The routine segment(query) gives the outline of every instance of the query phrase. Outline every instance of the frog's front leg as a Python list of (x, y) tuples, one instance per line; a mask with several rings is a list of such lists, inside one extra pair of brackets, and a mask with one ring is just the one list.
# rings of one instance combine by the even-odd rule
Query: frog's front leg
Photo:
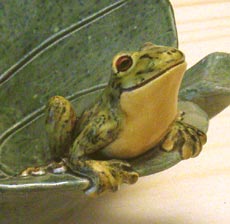
[(101, 161), (97, 160), (79, 159), (74, 162), (74, 164), (69, 162), (68, 160), (65, 161), (67, 165), (73, 173), (87, 178), (90, 180), (91, 184), (89, 188), (84, 191), (89, 196), (97, 196), (107, 191), (111, 191), (114, 192), (118, 190), (121, 184), (125, 183), (129, 184), (133, 184), (137, 181), (139, 176), (137, 172), (133, 171), (129, 163), (119, 160), (109, 160)]
[(205, 133), (204, 133), (197, 128), (191, 125), (184, 122), (183, 121), (183, 117), (179, 117), (173, 124), (170, 128), (168, 133), (166, 135), (162, 140), (160, 144), (160, 146), (163, 150), (168, 151), (177, 150), (180, 152), (182, 159), (187, 159), (191, 157), (195, 157), (198, 156), (207, 140)]

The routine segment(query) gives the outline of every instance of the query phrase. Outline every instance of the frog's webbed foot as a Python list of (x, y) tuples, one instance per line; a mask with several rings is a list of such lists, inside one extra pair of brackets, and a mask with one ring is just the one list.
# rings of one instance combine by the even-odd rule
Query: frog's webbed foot
[(84, 192), (89, 196), (97, 196), (107, 191), (111, 191), (113, 192), (117, 191), (120, 185), (124, 183), (131, 184), (135, 183), (139, 177), (138, 173), (133, 171), (129, 163), (123, 161), (117, 160), (100, 161), (96, 160), (78, 160), (73, 164), (68, 164), (68, 165), (73, 173), (84, 176), (90, 179), (92, 185)]
[(29, 167), (24, 170), (20, 173), (20, 176), (26, 177), (27, 176), (40, 176), (44, 175), (48, 173), (59, 174), (65, 173), (66, 172), (68, 168), (67, 167), (63, 161), (59, 162), (53, 162), (45, 166), (31, 167)]
[(198, 156), (202, 149), (202, 147), (206, 142), (206, 135), (201, 131), (195, 127), (186, 123), (183, 122), (181, 118), (179, 118), (172, 126), (167, 134), (163, 139), (161, 142), (161, 148), (166, 151), (178, 150), (180, 152), (182, 159), (187, 159), (191, 157), (195, 157)]

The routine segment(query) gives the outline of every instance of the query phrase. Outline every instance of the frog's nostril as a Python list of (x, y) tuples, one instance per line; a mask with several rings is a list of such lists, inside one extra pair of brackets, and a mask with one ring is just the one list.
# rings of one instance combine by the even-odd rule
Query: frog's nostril
[(171, 52), (174, 53), (178, 52), (178, 50), (174, 49), (172, 49)]
[(168, 56), (169, 55), (170, 55), (174, 54), (170, 51), (167, 51)]

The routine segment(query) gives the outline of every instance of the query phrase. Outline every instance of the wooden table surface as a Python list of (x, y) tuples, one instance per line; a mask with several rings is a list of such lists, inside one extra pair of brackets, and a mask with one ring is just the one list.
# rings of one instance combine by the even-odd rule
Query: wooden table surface
[[(181, 163), (163, 172), (147, 177), (141, 178), (135, 185), (129, 186), (123, 186), (120, 191), (114, 194), (107, 194), (99, 198), (92, 200), (83, 210), (76, 223), (97, 223), (101, 224), (108, 223), (154, 224), (158, 223), (171, 224), (195, 224), (226, 224), (230, 223), (230, 106), (227, 109), (211, 120), (208, 135), (208, 141), (199, 157)], [(219, 51), (230, 52), (230, 0), (171, 0), (172, 4), (174, 8), (177, 24), (180, 48), (186, 55), (189, 67), (211, 52)]]

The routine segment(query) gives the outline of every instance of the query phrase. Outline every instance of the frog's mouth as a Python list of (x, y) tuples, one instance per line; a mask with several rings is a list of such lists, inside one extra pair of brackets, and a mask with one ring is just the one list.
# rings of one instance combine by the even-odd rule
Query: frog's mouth
[[(138, 89), (147, 84), (159, 78), (163, 75), (167, 73), (170, 73), (170, 71), (181, 65), (182, 65), (187, 63), (183, 60), (182, 60), (177, 63), (166, 68), (167, 69), (162, 70), (159, 72), (158, 72), (150, 78), (145, 78), (147, 79), (142, 78), (145, 80), (141, 80), (140, 83), (136, 84), (136, 85), (125, 88), (122, 88), (123, 93), (124, 92), (133, 91), (133, 90)], [(155, 69), (150, 69), (143, 71), (139, 72), (139, 75), (144, 74), (148, 74), (156, 72), (156, 71), (153, 70)]]

